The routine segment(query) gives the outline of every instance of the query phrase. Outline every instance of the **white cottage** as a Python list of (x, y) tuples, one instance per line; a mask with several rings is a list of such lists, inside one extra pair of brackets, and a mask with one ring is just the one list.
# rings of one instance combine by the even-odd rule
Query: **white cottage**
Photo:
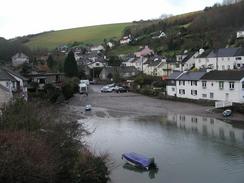
[(244, 38), (244, 27), (243, 27), (238, 31), (237, 32), (237, 38)]
[(199, 90), (200, 92), (200, 98), (203, 99), (218, 101), (227, 101), (237, 103), (244, 103), (244, 70), (240, 70), (242, 71), (212, 71), (208, 73), (205, 74), (201, 79), (199, 84), (200, 86)]
[(169, 77), (167, 81), (166, 92), (167, 90), (167, 95), (170, 96), (174, 96), (176, 97), (177, 90), (176, 85), (176, 80), (184, 73), (180, 71), (174, 71)]
[(29, 63), (29, 57), (27, 56), (23, 53), (19, 53), (15, 54), (12, 58), (12, 66), (16, 67), (21, 65), (25, 63)]
[(190, 72), (185, 72), (176, 79), (176, 96), (180, 98), (197, 99), (201, 98), (200, 97), (200, 88), (199, 81), (205, 73), (206, 72), (196, 72), (188, 71)]
[(227, 70), (240, 69), (244, 67), (244, 48), (220, 48), (222, 49), (207, 50), (198, 56), (195, 60), (195, 66), (197, 69), (204, 68), (210, 68), (214, 70)]

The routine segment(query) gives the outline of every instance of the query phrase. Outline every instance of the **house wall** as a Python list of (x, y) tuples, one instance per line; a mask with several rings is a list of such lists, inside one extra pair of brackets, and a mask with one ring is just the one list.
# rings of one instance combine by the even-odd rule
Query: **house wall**
[[(196, 86), (194, 81), (180, 81), (176, 81), (176, 96), (180, 98), (197, 99), (199, 99), (199, 93), (200, 95), (199, 88), (199, 84), (197, 81), (197, 86)], [(191, 93), (192, 90), (197, 91), (197, 94), (196, 95)], [(180, 93), (180, 89), (181, 91), (184, 90), (185, 92), (185, 94)], [(192, 82), (192, 84), (190, 83)]]
[(237, 38), (244, 38), (244, 31), (238, 31), (237, 34)]
[(195, 67), (199, 69), (203, 67), (207, 68), (210, 65), (212, 65), (214, 70), (233, 70), (237, 64), (240, 64), (240, 66), (236, 68), (239, 68), (243, 66), (244, 66), (244, 56), (239, 56), (241, 57), (227, 57), (209, 58), (196, 58), (195, 61)]
[(15, 67), (21, 65), (25, 63), (29, 63), (29, 59), (27, 58), (23, 58), (25, 57), (21, 58), (13, 58), (12, 61), (12, 65)]
[(0, 105), (1, 107), (4, 103), (8, 103), (12, 97), (12, 93), (5, 90), (0, 87)]
[[(214, 81), (216, 80), (210, 81), (206, 81), (206, 88), (202, 87), (202, 83), (203, 81), (202, 79), (199, 83), (201, 86), (199, 90), (200, 90), (200, 98), (203, 99), (219, 101), (229, 101), (231, 102), (242, 103), (244, 100), (243, 96), (241, 101), (240, 99), (240, 95), (244, 96), (244, 92), (240, 81), (222, 81), (224, 82), (223, 89), (220, 88), (219, 83), (221, 81)], [(234, 89), (230, 89), (230, 82), (234, 82)], [(211, 98), (210, 93), (214, 93), (213, 94)]]
[(176, 96), (176, 86), (168, 85), (166, 87), (167, 95), (170, 96)]
[(14, 82), (10, 81), (0, 81), (0, 84), (6, 88), (7, 88), (11, 91), (13, 91), (13, 89), (15, 86)]

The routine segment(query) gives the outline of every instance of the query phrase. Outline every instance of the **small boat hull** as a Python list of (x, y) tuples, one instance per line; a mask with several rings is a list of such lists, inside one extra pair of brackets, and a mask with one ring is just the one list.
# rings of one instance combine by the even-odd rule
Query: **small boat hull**
[(141, 167), (146, 169), (148, 170), (153, 164), (154, 166), (154, 158), (148, 158), (142, 155), (135, 153), (125, 153), (123, 154), (122, 155), (122, 159), (124, 159), (129, 163), (135, 166)]
[(232, 115), (232, 111), (229, 109), (228, 109), (224, 111), (223, 114), (224, 117), (228, 117)]
[(91, 105), (86, 105), (85, 107), (85, 111), (91, 111)]

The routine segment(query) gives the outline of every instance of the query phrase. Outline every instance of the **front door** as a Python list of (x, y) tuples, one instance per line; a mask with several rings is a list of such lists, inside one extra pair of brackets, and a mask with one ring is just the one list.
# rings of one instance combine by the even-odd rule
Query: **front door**
[(225, 96), (225, 101), (229, 101), (229, 93), (226, 93)]

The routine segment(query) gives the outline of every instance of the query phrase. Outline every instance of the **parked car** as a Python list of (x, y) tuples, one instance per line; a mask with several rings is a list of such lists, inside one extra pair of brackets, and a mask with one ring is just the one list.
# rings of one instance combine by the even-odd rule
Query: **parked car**
[(106, 86), (102, 87), (100, 91), (105, 93), (106, 92), (113, 92), (114, 91), (114, 87), (113, 87)]
[(129, 91), (125, 88), (120, 86), (115, 86), (114, 89), (115, 92), (118, 93), (124, 93)]

